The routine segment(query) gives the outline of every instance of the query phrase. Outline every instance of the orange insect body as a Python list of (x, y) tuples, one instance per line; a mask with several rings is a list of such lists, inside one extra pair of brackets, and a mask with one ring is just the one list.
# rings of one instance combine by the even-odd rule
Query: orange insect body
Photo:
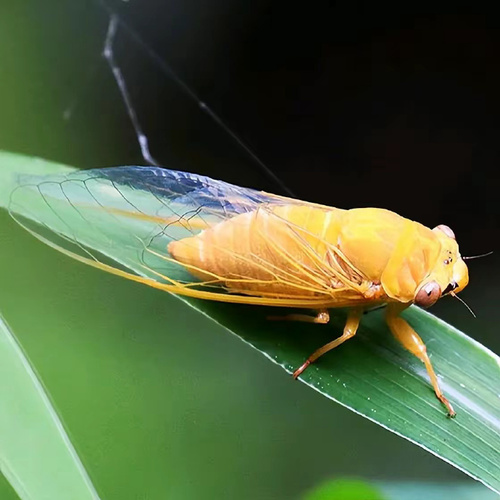
[[(424, 344), (418, 335), (398, 314), (412, 304), (428, 307), (444, 295), (458, 293), (468, 284), (468, 272), (451, 228), (442, 225), (431, 229), (387, 210), (372, 208), (343, 210), (239, 187), (198, 175), (152, 167), (118, 167), (29, 180), (11, 195), (12, 211), (42, 219), (45, 230), (49, 229), (64, 241), (75, 244), (75, 251), (65, 248), (37, 230), (27, 229), (45, 242), (81, 261), (107, 271), (169, 292), (207, 300), (280, 307), (293, 307), (315, 310), (317, 315), (293, 314), (276, 318), (328, 324), (330, 308), (348, 307), (350, 311), (342, 335), (314, 352), (293, 375), (297, 377), (317, 358), (355, 335), (364, 310), (376, 304), (387, 303), (386, 318), (389, 328), (402, 345), (425, 364), (436, 395), (453, 417), (454, 410), (441, 391)], [(103, 262), (88, 249), (94, 248), (106, 255), (108, 247), (103, 241), (126, 249), (121, 264), (135, 270), (137, 274)]]
[(387, 323), (396, 338), (425, 364), (437, 397), (448, 408), (449, 416), (455, 416), (453, 408), (442, 392), (424, 344), (417, 334), (398, 314), (413, 302), (426, 307), (433, 304), (446, 291), (458, 292), (468, 284), (468, 270), (459, 253), (453, 232), (446, 226), (438, 226), (433, 230), (387, 210), (372, 208), (344, 210), (313, 205), (284, 204), (264, 209), (258, 208), (214, 225), (194, 236), (171, 242), (167, 249), (174, 259), (186, 265), (192, 274), (208, 283), (214, 277), (232, 293), (247, 294), (271, 299), (293, 298), (304, 301), (298, 307), (311, 308), (310, 299), (323, 299), (323, 305), (316, 317), (292, 314), (282, 318), (272, 318), (326, 323), (330, 320), (327, 308), (352, 307), (342, 336), (314, 352), (294, 374), (295, 379), (313, 362), (322, 355), (355, 335), (360, 321), (363, 305), (384, 302), (390, 303), (386, 313)]
[[(462, 260), (456, 257), (458, 249), (456, 242), (441, 231), (434, 231), (387, 210), (370, 208), (346, 210), (314, 206), (283, 205), (267, 210), (256, 209), (219, 223), (194, 236), (171, 242), (168, 249), (173, 258), (190, 266), (191, 272), (201, 279), (208, 280), (215, 274), (233, 292), (257, 295), (325, 298), (327, 308), (376, 301), (395, 301), (405, 303), (413, 301), (419, 289), (430, 275), (444, 290), (454, 279), (459, 290), (468, 283), (467, 268)], [(449, 264), (443, 264), (449, 258)]]

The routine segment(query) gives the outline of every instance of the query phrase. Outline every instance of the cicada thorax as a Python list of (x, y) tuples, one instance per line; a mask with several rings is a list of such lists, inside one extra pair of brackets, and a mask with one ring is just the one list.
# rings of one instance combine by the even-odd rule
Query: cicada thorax
[(404, 302), (412, 302), (419, 288), (435, 267), (441, 251), (441, 243), (436, 233), (424, 226), (388, 210), (372, 208), (348, 210), (344, 217), (339, 243), (351, 262), (367, 276), (370, 281), (380, 283), (388, 299)]

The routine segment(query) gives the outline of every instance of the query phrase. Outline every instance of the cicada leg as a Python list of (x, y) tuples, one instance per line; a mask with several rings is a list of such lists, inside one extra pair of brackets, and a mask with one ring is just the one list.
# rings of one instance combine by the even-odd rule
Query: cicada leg
[(333, 349), (352, 337), (356, 334), (362, 314), (362, 310), (354, 309), (350, 311), (347, 319), (342, 336), (328, 343), (311, 354), (301, 367), (300, 367), (292, 374), (295, 379), (302, 374), (307, 367), (325, 353)]
[(409, 351), (417, 357), (424, 363), (434, 389), (436, 396), (448, 410), (448, 416), (453, 418), (456, 414), (452, 406), (439, 387), (438, 379), (435, 373), (427, 352), (425, 344), (419, 336), (407, 322), (399, 316), (400, 312), (405, 308), (398, 304), (390, 304), (387, 309), (386, 316), (387, 323), (391, 331), (398, 341)]
[(322, 324), (326, 324), (329, 322), (330, 318), (328, 310), (324, 309), (318, 311), (317, 315), (315, 316), (303, 314), (291, 314), (280, 316), (268, 316), (267, 319), (277, 321), (298, 321), (312, 323)]

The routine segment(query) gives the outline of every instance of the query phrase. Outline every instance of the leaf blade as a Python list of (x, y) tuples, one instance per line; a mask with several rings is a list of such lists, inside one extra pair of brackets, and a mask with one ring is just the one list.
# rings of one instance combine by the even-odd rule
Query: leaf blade
[[(495, 490), (500, 492), (500, 462), (497, 451), (500, 447), (500, 399), (493, 389), (500, 386), (500, 364), (497, 356), (461, 332), (428, 313), (412, 307), (403, 314), (421, 335), (428, 347), (444, 390), (457, 406), (458, 416), (454, 421), (447, 420), (439, 402), (434, 399), (423, 367), (390, 338), (381, 312), (373, 312), (363, 319), (361, 328), (356, 338), (311, 366), (304, 374), (303, 381), (315, 390), (429, 451)], [(266, 319), (267, 312), (262, 308), (217, 304), (182, 298), (184, 302), (233, 333), (289, 372), (301, 364), (306, 356), (316, 348), (331, 340), (341, 332), (345, 317), (339, 312), (328, 327), (313, 325), (269, 323)], [(119, 246), (110, 247), (84, 227), (79, 235), (80, 240), (126, 266), (137, 274), (144, 275), (144, 269), (126, 249)], [(16, 186), (14, 172), (19, 171), (21, 161), (10, 164), (10, 190)], [(6, 157), (0, 156), (2, 175), (7, 172), (12, 155)], [(27, 169), (33, 171), (30, 159), (25, 159)], [(5, 205), (5, 199), (0, 198), (0, 203)], [(6, 192), (7, 181), (2, 183)], [(141, 203), (145, 201), (142, 192)], [(57, 171), (57, 166), (49, 169)]]
[(71, 498), (78, 500), (98, 500), (99, 496), (67, 434), (53, 406), (37, 376), (16, 340), (3, 318), (0, 316), (0, 372), (3, 382), (0, 391), (0, 457), (1, 471), (21, 499), (49, 499), (53, 500)]

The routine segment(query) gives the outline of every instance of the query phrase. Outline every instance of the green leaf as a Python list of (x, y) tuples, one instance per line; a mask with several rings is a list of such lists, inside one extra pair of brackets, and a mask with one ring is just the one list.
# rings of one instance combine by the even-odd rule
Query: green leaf
[(63, 425), (30, 364), (2, 317), (0, 315), (0, 377), (2, 381), (0, 388), (0, 459), (1, 471), (21, 499), (53, 500), (70, 498), (76, 500), (95, 500), (99, 498), (95, 489), (69, 438), (64, 429)]
[[(358, 336), (322, 358), (304, 373), (302, 380), (315, 390), (418, 445), (470, 475), (496, 491), (500, 491), (500, 395), (500, 364), (497, 356), (458, 330), (428, 313), (414, 307), (403, 313), (426, 343), (442, 387), (457, 411), (457, 419), (446, 419), (444, 409), (434, 396), (423, 365), (390, 337), (381, 310), (365, 315)], [(180, 298), (193, 308), (225, 327), (289, 372), (298, 367), (313, 350), (338, 336), (345, 320), (345, 313), (337, 310), (328, 326), (266, 321), (269, 309), (246, 306), (227, 305)], [(87, 204), (79, 205), (79, 214), (47, 184), (46, 193), (57, 215), (38, 199), (29, 188), (16, 193), (16, 210), (22, 215), (71, 237), (78, 236), (79, 241), (139, 274), (145, 275), (135, 248), (130, 245), (130, 235), (151, 230), (144, 221), (121, 219), (118, 225)], [(40, 174), (60, 169), (62, 173), (68, 172), (68, 168), (12, 155), (0, 153), (0, 204), (8, 204), (7, 193), (24, 181), (18, 181), (17, 174), (36, 171)], [(158, 204), (158, 199), (141, 191), (128, 190), (127, 197), (138, 204)], [(66, 195), (76, 199), (86, 194), (82, 189), (66, 184)], [(100, 203), (112, 202), (103, 198)], [(62, 177), (53, 177), (58, 183)]]
[(454, 483), (432, 483), (403, 481), (399, 482), (367, 481), (359, 479), (349, 479), (341, 478), (327, 481), (322, 483), (303, 496), (303, 500), (420, 500), (424, 498), (428, 500), (440, 500), (449, 498), (455, 500), (494, 500), (499, 497), (493, 492), (486, 489), (481, 486), (462, 482)]
[(324, 483), (320, 485), (303, 497), (303, 500), (384, 500), (388, 500), (388, 498), (381, 494), (377, 487), (361, 480), (351, 479), (335, 479)]

